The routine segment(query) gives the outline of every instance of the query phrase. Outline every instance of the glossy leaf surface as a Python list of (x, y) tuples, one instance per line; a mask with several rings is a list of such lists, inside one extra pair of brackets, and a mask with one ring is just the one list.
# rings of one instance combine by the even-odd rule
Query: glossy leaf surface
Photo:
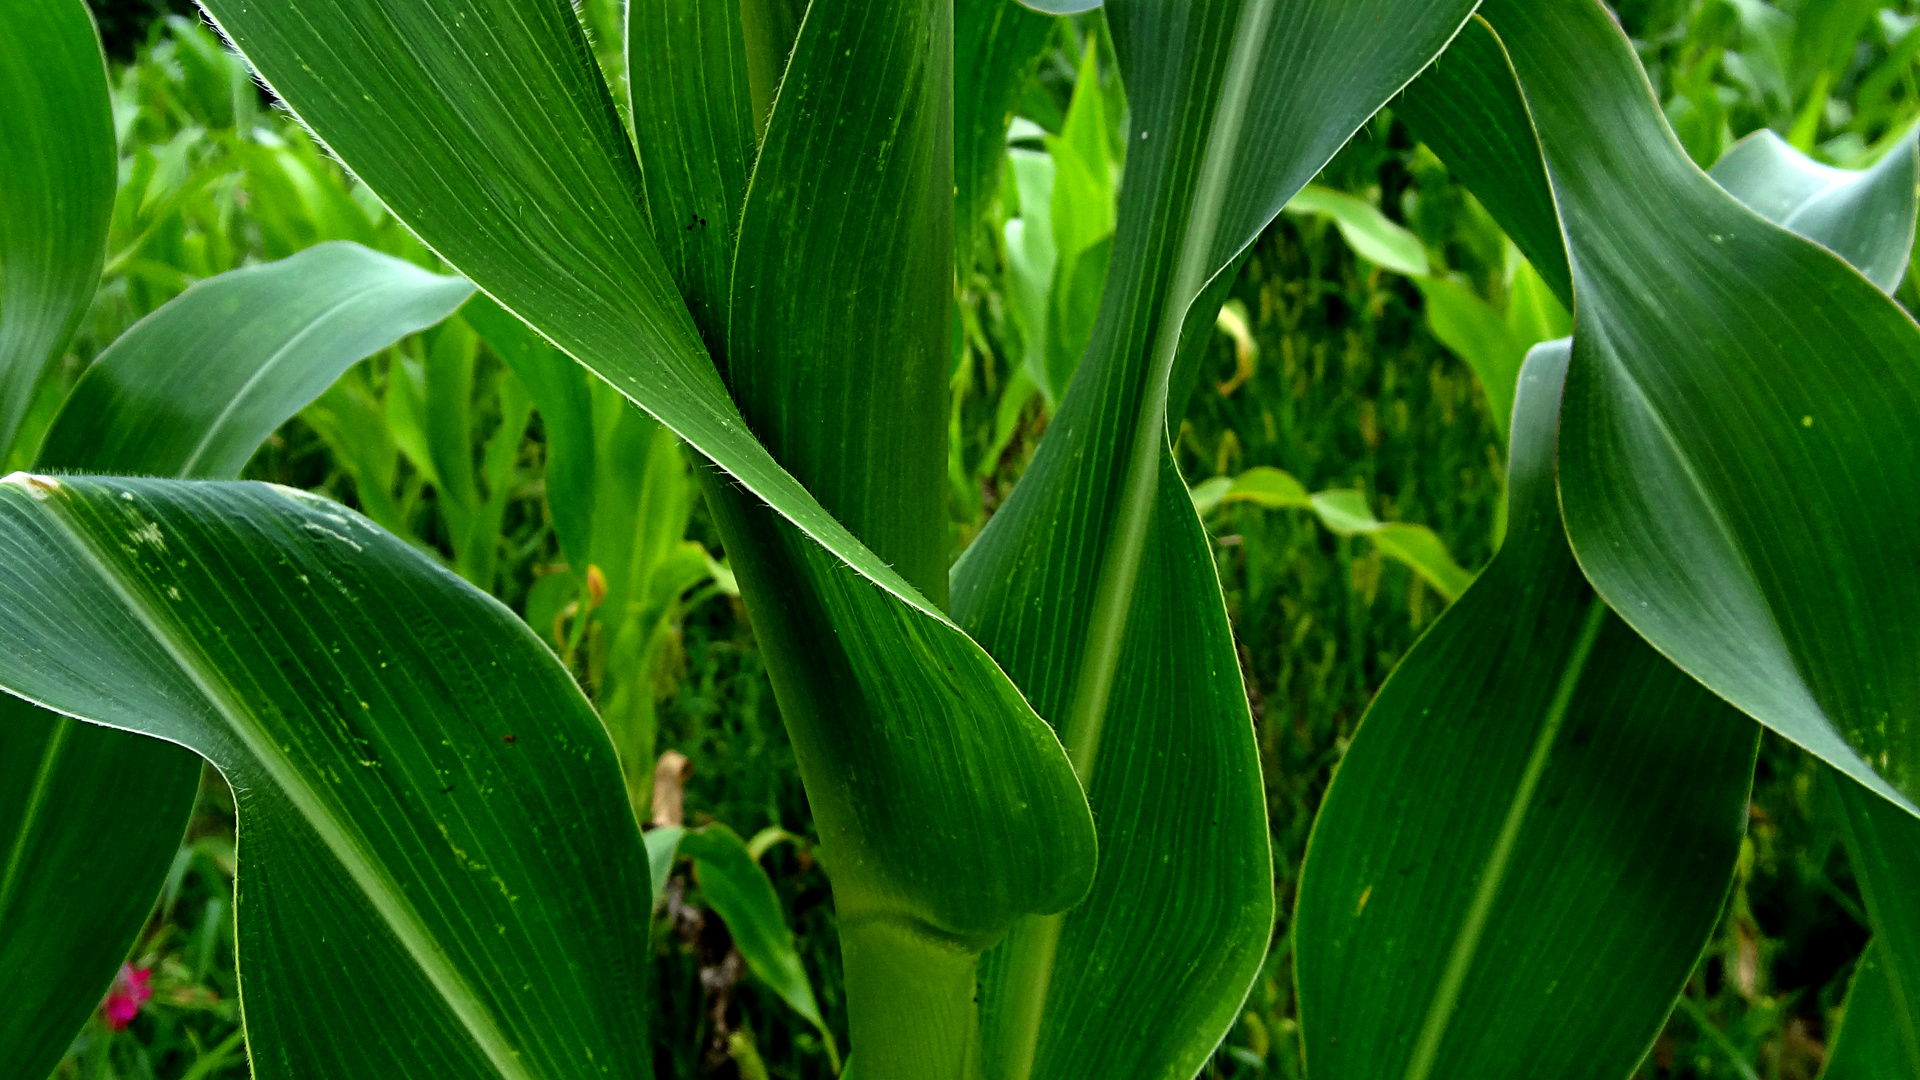
[(1920, 128), (1900, 140), (1871, 168), (1857, 172), (1829, 167), (1807, 157), (1771, 131), (1763, 129), (1738, 142), (1715, 163), (1709, 175), (1733, 196), (1772, 222), (1827, 247), (1857, 268), (1884, 291), (1891, 293), (1905, 276), (1913, 245), (1916, 220), (1916, 149)]
[(66, 714), (188, 745), (222, 768), (235, 792), (244, 855), (236, 906), (250, 1056), (256, 1077), (493, 1076), (515, 1079), (650, 1075), (645, 1025), (649, 919), (646, 858), (606, 735), (569, 676), (513, 614), (363, 519), (318, 497), (261, 485), (57, 479), (16, 474), (0, 486), (0, 686)]
[[(360, 357), (448, 315), (472, 290), (460, 279), (437, 276), (348, 242), (318, 246), (292, 258), (207, 279), (152, 313), (107, 348), (80, 379), (42, 444), (36, 467), (61, 471), (234, 478), (259, 444)], [(4, 967), (25, 980), (47, 971), (37, 1009), (19, 1010), (19, 1031), (0, 1034), (7, 1060), (58, 1059), (147, 917), (197, 789), (200, 760), (174, 744), (74, 722), (9, 698), (11, 719), (0, 735), (6, 761), (32, 778), (5, 789), (25, 799), (14, 827), (0, 827), (20, 859), (0, 895), (20, 904)], [(38, 871), (66, 880), (78, 873), (85, 885), (51, 892), (33, 880)], [(30, 1035), (43, 1044), (36, 1055), (12, 1040)], [(33, 895), (63, 897), (49, 908)]]
[(0, 463), (4, 461), (44, 368), (57, 357), (91, 301), (100, 272), (116, 188), (115, 138), (104, 61), (87, 7), (79, 0), (8, 0), (0, 10), (7, 31), (0, 38), (0, 102), (0, 161), (6, 162), (6, 183), (0, 194)]
[(154, 474), (186, 479), (235, 478), (262, 441), (359, 359), (445, 318), (465, 301), (473, 289), (465, 280), (433, 274), (348, 241), (315, 246), (285, 260), (240, 269), (199, 282), (116, 338), (79, 379), (43, 442), (39, 464), (77, 472)]
[(1062, 736), (1094, 803), (1103, 853), (1093, 895), (1058, 923), (1027, 922), (982, 966), (982, 1020), (988, 1076), (1189, 1075), (1201, 1066), (1233, 1018), (1268, 944), (1273, 898), (1261, 787), (1247, 706), (1208, 544), (1168, 450), (1167, 425), (1183, 411), (1194, 359), (1211, 335), (1223, 290), (1247, 245), (1363, 122), (1444, 46), (1472, 5), (1258, 0), (1247, 3), (1108, 3), (1106, 10), (1130, 108), (1127, 169), (1106, 292), (1094, 338), (1030, 469), (955, 570), (955, 616), (995, 654)]
[(1640, 641), (1589, 589), (1565, 540), (1553, 487), (1553, 448), (1568, 349), (1550, 344), (1535, 351), (1524, 370), (1509, 461), (1510, 530), (1493, 562), (1400, 663), (1365, 715), (1316, 819), (1294, 926), (1304, 1045), (1311, 1074), (1320, 1078), (1579, 1077), (1613, 1080), (1631, 1073), (1665, 1020), (1715, 924), (1742, 841), (1759, 728)]
[[(1581, 0), (1528, 4), (1499, 0), (1482, 11), (1504, 41), (1534, 118), (1574, 265), (1577, 319), (1559, 456), (1562, 503), (1571, 541), (1589, 579), (1634, 628), (1691, 674), (1750, 714), (1910, 811), (1920, 793), (1920, 667), (1920, 578), (1885, 558), (1920, 533), (1920, 505), (1905, 495), (1920, 467), (1920, 331), (1897, 304), (1827, 250), (1775, 226), (1740, 204), (1693, 166), (1666, 126), (1625, 36), (1597, 3)], [(1795, 492), (1793, 513), (1783, 513), (1777, 494)]]
[[(453, 11), (419, 0), (295, 0), (270, 6), (215, 0), (210, 9), (256, 68), (401, 219), (490, 296), (665, 423), (727, 472), (743, 504), (751, 491), (797, 527), (792, 542), (828, 591), (813, 610), (828, 610), (848, 647), (836, 666), (804, 672), (836, 700), (864, 701), (824, 744), (796, 736), (796, 747), (832, 779), (808, 787), (837, 881), (870, 872), (882, 893), (956, 934), (990, 933), (1020, 912), (1068, 905), (1083, 891), (1093, 853), (1088, 811), (1057, 742), (994, 663), (915, 589), (842, 526), (766, 452), (734, 407), (651, 237), (639, 170), (568, 9), (489, 0)], [(755, 615), (765, 646), (778, 617)]]

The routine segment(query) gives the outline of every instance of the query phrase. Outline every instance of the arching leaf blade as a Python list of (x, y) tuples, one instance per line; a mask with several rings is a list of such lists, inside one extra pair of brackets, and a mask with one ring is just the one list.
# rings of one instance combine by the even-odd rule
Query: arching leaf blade
[[(40, 469), (233, 478), (262, 441), (363, 355), (447, 315), (472, 288), (345, 242), (322, 245), (288, 259), (209, 278), (158, 309), (109, 346), (84, 374), (51, 426), (38, 454)], [(200, 761), (174, 743), (84, 724), (7, 697), (0, 756), (21, 773), (0, 789), (19, 799), (20, 818), (0, 832), (20, 859), (0, 907), (14, 904), (5, 970), (47, 990), (0, 1035), (1, 1056), (34, 1075), (52, 1069), (145, 923), (197, 791)], [(76, 879), (85, 885), (60, 889), (45, 882)], [(49, 1055), (45, 1069), (23, 1063)], [(18, 1043), (29, 1037), (42, 1045), (34, 1051)]]
[[(894, 783), (893, 792), (931, 790), (928, 805), (964, 804), (1003, 845), (988, 859), (974, 836), (891, 833), (915, 861), (889, 873), (888, 890), (940, 910), (944, 891), (965, 892), (955, 923), (993, 925), (1028, 907), (1069, 903), (1084, 885), (1092, 826), (1057, 743), (992, 660), (923, 596), (840, 524), (765, 451), (734, 407), (650, 235), (640, 173), (570, 12), (552, 5), (483, 0), (454, 12), (421, 0), (296, 0), (270, 6), (215, 0), (209, 9), (266, 80), (415, 233), (495, 300), (678, 433), (732, 478), (720, 482), (749, 507), (759, 498), (797, 530), (793, 542), (833, 589), (833, 611), (859, 655), (820, 679), (859, 674), (845, 692), (868, 695), (859, 720), (840, 729), (872, 768), (832, 780), (876, 786), (933, 769), (936, 750), (896, 755), (893, 746), (939, 747), (967, 764), (956, 771), (948, 761), (921, 786)], [(891, 800), (876, 795), (871, 815), (848, 825), (845, 867), (862, 866), (854, 824), (888, 834)]]
[(14, 477), (1, 484), (0, 686), (62, 713), (187, 745), (216, 762), (235, 789), (243, 853), (237, 905), (250, 1057), (257, 1077), (493, 1075), (513, 1079), (650, 1075), (651, 1051), (644, 1027), (649, 922), (646, 855), (626, 801), (611, 744), (570, 677), (513, 614), (364, 519), (317, 497), (259, 485)]
[(1565, 540), (1553, 489), (1553, 448), (1568, 351), (1563, 343), (1537, 348), (1522, 374), (1509, 465), (1510, 530), (1494, 561), (1402, 661), (1367, 711), (1315, 821), (1293, 926), (1305, 1054), (1315, 1077), (1590, 1077), (1605, 1080), (1630, 1074), (1658, 1032), (1715, 926), (1741, 845), (1759, 728), (1647, 646), (1590, 591)]
[[(1055, 924), (1027, 923), (982, 966), (982, 1023), (989, 1076), (1186, 1075), (1200, 1068), (1234, 1018), (1267, 947), (1273, 903), (1264, 803), (1248, 711), (1209, 546), (1168, 450), (1167, 426), (1183, 412), (1198, 358), (1244, 249), (1350, 135), (1440, 50), (1472, 6), (1260, 0), (1247, 3), (1108, 3), (1106, 10), (1131, 112), (1127, 171), (1107, 286), (1095, 335), (1031, 468), (954, 571), (955, 616), (996, 656), (1062, 736), (1089, 791), (1101, 831), (1102, 862), (1091, 897)], [(1401, 29), (1388, 39), (1376, 31), (1382, 19)]]
[[(1573, 548), (1601, 594), (1654, 645), (1722, 696), (1910, 812), (1920, 792), (1920, 672), (1904, 660), (1920, 648), (1920, 581), (1884, 558), (1920, 529), (1920, 507), (1900, 495), (1920, 467), (1920, 438), (1908, 420), (1920, 404), (1920, 330), (1891, 299), (1830, 252), (1769, 222), (1731, 197), (1692, 165), (1664, 123), (1624, 34), (1591, 0), (1522, 5), (1500, 0), (1483, 10), (1506, 44), (1530, 106), (1573, 255), (1578, 306), (1559, 462), (1563, 507)], [(1782, 515), (1775, 495), (1796, 491), (1797, 512)]]
[(235, 478), (260, 444), (282, 423), (326, 389), (352, 364), (407, 335), (439, 322), (466, 301), (473, 287), (462, 279), (436, 275), (349, 241), (321, 244), (278, 262), (234, 270), (197, 283), (116, 338), (84, 373), (46, 434), (37, 467), (102, 474), (135, 473), (191, 479)]

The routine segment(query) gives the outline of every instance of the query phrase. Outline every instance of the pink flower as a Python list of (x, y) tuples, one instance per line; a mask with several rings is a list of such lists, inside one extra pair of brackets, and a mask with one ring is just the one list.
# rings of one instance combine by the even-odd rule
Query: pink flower
[(115, 978), (104, 1003), (104, 1011), (109, 1027), (116, 1031), (124, 1029), (139, 1011), (140, 1006), (152, 997), (151, 968), (135, 968), (124, 962)]

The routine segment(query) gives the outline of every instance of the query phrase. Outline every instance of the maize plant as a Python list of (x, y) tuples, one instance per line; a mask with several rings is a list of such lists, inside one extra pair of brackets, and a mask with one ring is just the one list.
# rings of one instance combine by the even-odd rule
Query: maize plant
[[(948, 564), (948, 388), (957, 264), (999, 165), (1015, 84), (1047, 38), (1046, 17), (999, 0), (628, 0), (624, 55), (610, 57), (563, 0), (203, 0), (206, 12), (261, 80), (458, 278), (340, 245), (208, 280), (140, 323), (99, 358), (0, 492), (0, 907), (9, 980), (49, 989), (0, 1019), (8, 1075), (44, 1076), (111, 980), (173, 853), (203, 758), (233, 787), (241, 834), (236, 910), (250, 1066), (258, 1077), (647, 1077), (652, 864), (621, 771), (644, 773), (652, 735), (616, 743), (548, 641), (472, 585), (360, 515), (312, 494), (231, 480), (256, 444), (357, 359), (466, 305), (549, 418), (615, 393), (685, 441), (772, 676), (831, 877), (846, 979), (851, 1058), (862, 1079), (1192, 1077), (1221, 1041), (1269, 951), (1276, 900), (1252, 721), (1206, 532), (1170, 449), (1225, 293), (1254, 240), (1365, 122), (1389, 105), (1479, 198), (1572, 318), (1572, 333), (1496, 376), (1511, 403), (1507, 533), (1499, 553), (1393, 674), (1364, 720), (1316, 822), (1291, 934), (1304, 1061), (1329, 1080), (1633, 1075), (1700, 955), (1735, 871), (1762, 724), (1825, 761), (1876, 934), (1827, 1068), (1832, 1079), (1920, 1075), (1920, 327), (1889, 297), (1913, 244), (1916, 166), (1911, 140), (1866, 174), (1837, 174), (1761, 137), (1703, 174), (1670, 131), (1628, 40), (1598, 0), (1109, 0), (1101, 10), (1126, 92), (1126, 158), (1101, 291), (1082, 352), (1036, 351), (1027, 376), (1058, 407), (1029, 469), (958, 563)], [(5, 0), (0, 129), (0, 443), (10, 443), (99, 278), (114, 186), (112, 121), (97, 42), (81, 0)], [(593, 482), (548, 491), (578, 544), (590, 544)], [(615, 440), (595, 467), (641, 474), (646, 455)], [(736, 858), (718, 833), (694, 857)]]

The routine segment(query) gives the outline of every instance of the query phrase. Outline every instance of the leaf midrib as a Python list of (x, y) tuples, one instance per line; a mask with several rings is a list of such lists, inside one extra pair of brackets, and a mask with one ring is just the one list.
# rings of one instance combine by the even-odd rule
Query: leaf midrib
[(248, 378), (207, 427), (201, 438), (174, 475), (180, 478), (189, 478), (239, 408), (296, 347), (314, 335), (344, 310), (376, 292), (393, 286), (383, 282), (361, 287), (321, 311), (275, 350)]
[(1125, 638), (1158, 490), (1161, 455), (1165, 449), (1171, 377), (1187, 315), (1214, 271), (1209, 264), (1261, 48), (1275, 0), (1249, 0), (1238, 16), (1231, 54), (1197, 180), (1175, 270), (1166, 298), (1149, 363), (1148, 384), (1137, 418), (1118, 513), (1096, 581), (1091, 616), (1076, 683), (1062, 728), (1062, 741), (1083, 786), (1090, 786), (1102, 729)]
[(170, 627), (80, 527), (57, 507), (61, 499), (39, 500), (51, 522), (64, 534), (77, 554), (206, 701), (346, 871), (463, 1026), (503, 1080), (541, 1080), (525, 1064), (398, 886), (369, 852), (355, 830), (332, 811), (316, 791), (303, 780), (288, 757), (213, 670)]
[(1474, 892), (1420, 1030), (1404, 1076), (1406, 1080), (1426, 1080), (1430, 1076), (1502, 885), (1506, 878), (1517, 843), (1576, 690), (1609, 609), (1605, 601), (1596, 596), (1591, 601), (1572, 651), (1565, 663), (1548, 708), (1494, 844), (1481, 867)]
[(74, 721), (65, 716), (53, 716), (54, 725), (44, 746), (24, 810), (19, 829), (10, 848), (4, 872), (0, 874), (0, 924), (10, 924), (9, 910), (20, 883), (27, 845), (38, 821), (48, 802), (52, 787), (51, 780), (72, 732)]

